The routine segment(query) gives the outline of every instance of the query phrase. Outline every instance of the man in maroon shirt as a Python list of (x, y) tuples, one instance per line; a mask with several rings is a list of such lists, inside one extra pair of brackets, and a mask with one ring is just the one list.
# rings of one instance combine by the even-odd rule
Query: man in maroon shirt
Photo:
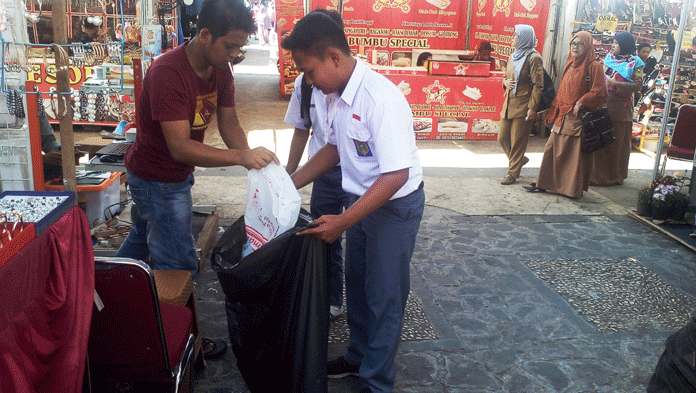
[[(193, 172), (196, 167), (218, 167), (241, 165), (248, 169), (260, 169), (273, 161), (280, 163), (274, 153), (262, 147), (250, 149), (244, 132), (240, 125), (235, 109), (233, 77), (230, 64), (255, 30), (253, 17), (241, 0), (204, 0), (197, 22), (198, 32), (191, 41), (164, 54), (155, 60), (146, 73), (138, 109), (138, 130), (135, 141), (124, 156), (130, 193), (138, 209), (138, 216), (131, 231), (116, 256), (145, 260), (150, 257), (154, 269), (189, 270), (194, 277), (199, 269), (192, 229), (192, 203), (191, 188), (194, 182)], [(216, 114), (218, 129), (227, 148), (217, 148), (203, 143), (204, 133)], [(222, 345), (218, 345), (208, 357), (218, 353)]]

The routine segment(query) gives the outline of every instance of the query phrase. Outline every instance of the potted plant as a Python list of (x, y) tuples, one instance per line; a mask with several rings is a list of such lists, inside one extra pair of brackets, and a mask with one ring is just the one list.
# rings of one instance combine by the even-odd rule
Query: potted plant
[(677, 173), (673, 176), (666, 176), (662, 178), (655, 179), (652, 184), (653, 188), (652, 197), (652, 218), (656, 220), (664, 220), (668, 219), (677, 220), (682, 220), (690, 201), (690, 196), (682, 191), (684, 184), (684, 178)]
[(638, 215), (649, 217), (652, 215), (653, 193), (653, 188), (649, 186), (647, 187), (643, 187), (638, 190), (637, 211)]

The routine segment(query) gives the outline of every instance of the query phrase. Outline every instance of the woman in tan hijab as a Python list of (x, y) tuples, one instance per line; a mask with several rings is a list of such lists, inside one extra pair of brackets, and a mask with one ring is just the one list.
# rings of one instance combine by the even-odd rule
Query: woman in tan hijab
[(540, 169), (535, 183), (523, 187), (531, 192), (542, 192), (547, 191), (575, 198), (580, 197), (588, 188), (591, 168), (589, 160), (590, 154), (581, 151), (582, 114), (586, 111), (595, 111), (605, 105), (607, 94), (602, 64), (597, 62), (590, 32), (582, 31), (575, 34), (570, 44), (570, 53), (567, 59), (561, 82), (556, 96), (546, 116), (547, 125), (554, 124), (551, 134), (546, 144)]

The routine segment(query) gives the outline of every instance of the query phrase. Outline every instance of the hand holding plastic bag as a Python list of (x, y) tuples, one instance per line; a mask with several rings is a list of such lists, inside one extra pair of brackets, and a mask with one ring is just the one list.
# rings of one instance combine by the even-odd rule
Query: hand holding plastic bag
[(247, 194), (247, 203), (245, 217), (245, 226), (250, 249), (245, 251), (245, 255), (257, 249), (280, 234), (292, 228), (297, 221), (300, 212), (301, 198), (290, 177), (283, 167), (272, 162), (260, 170), (253, 170), (248, 171)]

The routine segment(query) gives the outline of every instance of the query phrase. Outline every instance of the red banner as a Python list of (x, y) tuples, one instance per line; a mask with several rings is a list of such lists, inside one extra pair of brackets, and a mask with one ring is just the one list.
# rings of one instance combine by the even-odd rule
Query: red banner
[[(372, 62), (379, 65), (394, 65), (394, 61), (406, 66), (415, 64), (416, 59), (411, 58), (411, 50), (443, 49), (464, 50), (466, 38), (464, 33), (467, 15), (467, 0), (424, 0), (420, 1), (410, 0), (346, 0), (343, 4), (343, 18), (346, 35), (350, 46), (358, 53), (366, 53)], [(312, 4), (312, 8), (336, 9), (337, 0), (318, 0)]]
[(550, 0), (522, 0), (518, 1), (508, 0), (472, 0), (471, 26), (469, 43), (470, 49), (476, 49), (481, 41), (489, 41), (494, 49), (493, 56), (507, 61), (513, 50), (510, 46), (515, 24), (526, 24), (533, 27), (538, 41), (536, 48), (540, 53), (544, 44)]
[(409, 102), (414, 118), (414, 128), (417, 139), (472, 139), (485, 140), (496, 139), (498, 134), (498, 123), (503, 102), (502, 75), (488, 77), (437, 76), (397, 74), (389, 70), (378, 70), (398, 86)]
[(290, 95), (293, 91), (295, 79), (299, 74), (290, 52), (285, 50), (280, 47), (280, 41), (291, 33), (297, 23), (304, 15), (303, 0), (280, 0), (276, 2), (276, 29), (278, 36), (279, 70), (281, 76), (280, 81), (280, 89), (281, 95)]

